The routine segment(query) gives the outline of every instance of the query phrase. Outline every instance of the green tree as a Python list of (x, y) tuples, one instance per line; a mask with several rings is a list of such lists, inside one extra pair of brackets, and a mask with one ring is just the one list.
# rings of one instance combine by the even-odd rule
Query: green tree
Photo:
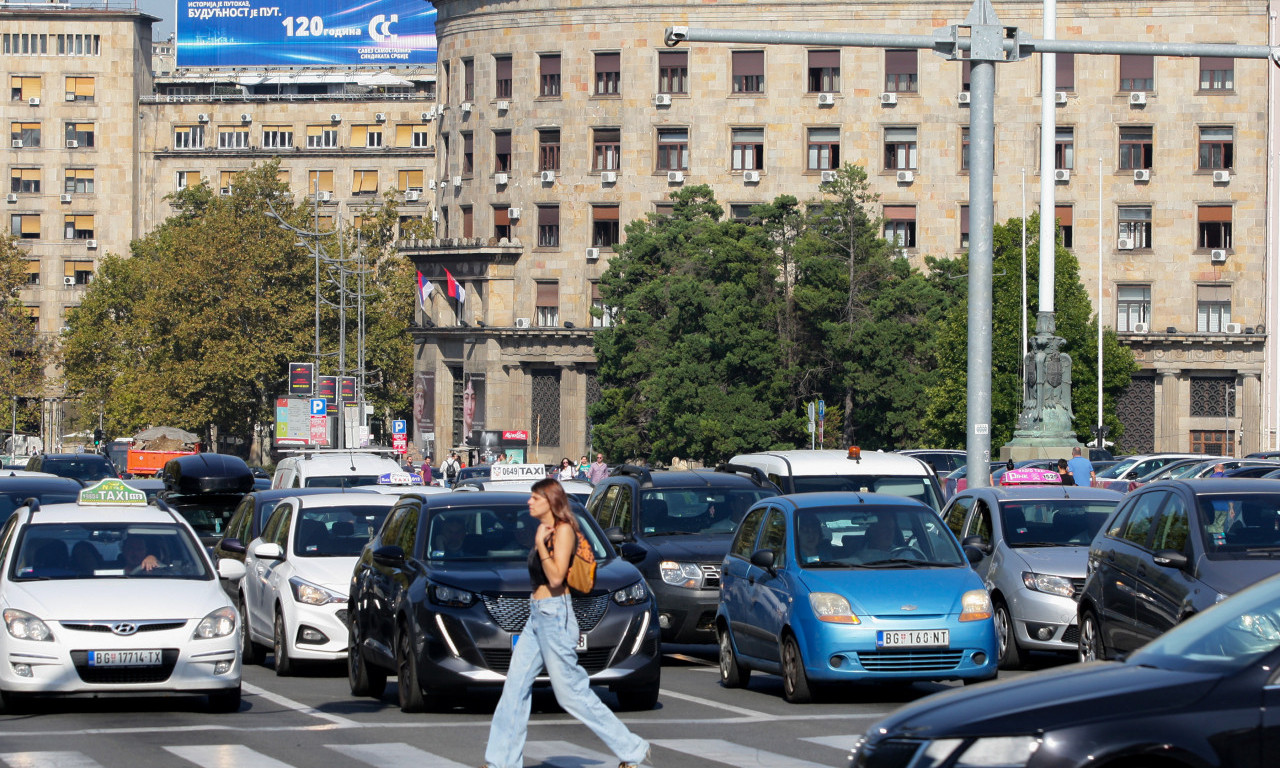
[(6, 405), (13, 403), (18, 409), (18, 431), (32, 433), (39, 428), (39, 404), (43, 389), (43, 374), (45, 366), (50, 362), (50, 342), (40, 334), (28, 309), (21, 300), (20, 292), (26, 283), (28, 261), (16, 238), (11, 233), (0, 239), (0, 374), (0, 396)]

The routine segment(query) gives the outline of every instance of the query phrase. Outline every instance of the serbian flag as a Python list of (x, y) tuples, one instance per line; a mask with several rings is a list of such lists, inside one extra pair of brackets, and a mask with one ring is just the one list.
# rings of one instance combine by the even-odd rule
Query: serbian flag
[(455, 298), (460, 305), (465, 302), (465, 289), (452, 275), (447, 268), (445, 270), (447, 295), (451, 298)]
[(425, 279), (422, 273), (418, 270), (417, 275), (418, 294), (423, 311), (427, 309), (429, 299), (434, 289), (434, 284)]

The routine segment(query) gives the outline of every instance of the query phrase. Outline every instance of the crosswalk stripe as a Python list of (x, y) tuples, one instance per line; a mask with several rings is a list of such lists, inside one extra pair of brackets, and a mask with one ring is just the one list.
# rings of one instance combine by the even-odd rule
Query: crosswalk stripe
[(702, 739), (679, 739), (675, 740), (652, 740), (652, 745), (695, 756), (704, 761), (714, 761), (741, 768), (749, 766), (766, 766), (770, 768), (827, 768), (821, 764), (789, 757), (784, 755), (737, 744), (724, 740)]
[(0, 754), (0, 760), (12, 768), (101, 768), (101, 764), (81, 753), (68, 751), (42, 751), (40, 752), (17, 752)]
[(331, 744), (325, 746), (355, 760), (365, 763), (376, 768), (470, 768), (470, 766), (440, 757), (404, 743), (384, 743), (380, 744)]
[(225, 768), (225, 766), (254, 766), (254, 768), (294, 768), (290, 764), (282, 762), (242, 745), (222, 744), (223, 745), (167, 746), (163, 748), (178, 757), (205, 768)]
[(860, 737), (860, 735), (849, 735), (841, 735), (814, 737), (801, 737), (800, 740), (824, 746), (845, 750), (850, 750)]
[(568, 741), (532, 741), (526, 743), (525, 756), (552, 768), (591, 768), (595, 766), (614, 766), (619, 760), (613, 755), (587, 749)]

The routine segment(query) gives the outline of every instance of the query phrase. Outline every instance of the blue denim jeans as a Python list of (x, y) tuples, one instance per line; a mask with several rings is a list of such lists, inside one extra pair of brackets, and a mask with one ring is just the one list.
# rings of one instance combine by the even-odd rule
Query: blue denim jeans
[(630, 731), (600, 700), (590, 687), (588, 674), (578, 663), (576, 652), (579, 630), (572, 608), (569, 594), (561, 596), (530, 601), (530, 615), (513, 652), (501, 697), (494, 714), (485, 755), (486, 768), (523, 768), (523, 754), (531, 708), (532, 688), (536, 678), (545, 668), (558, 702), (565, 711), (586, 725), (624, 762), (639, 762), (645, 757), (649, 744)]

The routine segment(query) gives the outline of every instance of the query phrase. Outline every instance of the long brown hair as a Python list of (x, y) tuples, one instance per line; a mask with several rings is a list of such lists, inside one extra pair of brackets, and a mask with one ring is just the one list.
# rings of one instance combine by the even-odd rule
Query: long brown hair
[(534, 483), (530, 492), (539, 494), (545, 497), (549, 504), (550, 510), (557, 523), (562, 522), (567, 523), (573, 527), (575, 533), (579, 530), (577, 520), (570, 507), (568, 497), (559, 481), (554, 478), (547, 478)]

